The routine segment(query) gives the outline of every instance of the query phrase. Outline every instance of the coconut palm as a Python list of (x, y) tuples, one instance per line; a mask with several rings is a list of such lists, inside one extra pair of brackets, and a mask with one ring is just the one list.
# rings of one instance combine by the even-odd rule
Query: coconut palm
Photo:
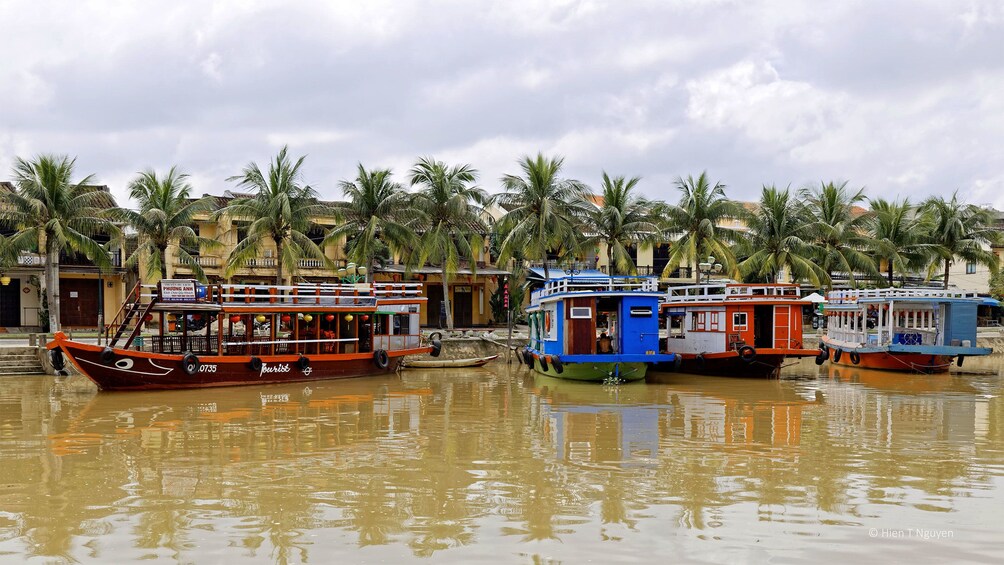
[(836, 184), (830, 181), (812, 189), (805, 188), (800, 194), (807, 204), (809, 220), (811, 224), (812, 238), (817, 243), (820, 264), (827, 274), (826, 280), (832, 280), (834, 269), (847, 273), (850, 284), (855, 287), (855, 273), (865, 273), (876, 279), (879, 275), (871, 256), (867, 253), (870, 242), (867, 233), (867, 225), (870, 219), (870, 213), (855, 213), (855, 205), (865, 200), (863, 188), (853, 191), (847, 188), (847, 182)]
[(501, 179), (503, 191), (493, 197), (493, 202), (505, 211), (496, 224), (497, 235), (501, 238), (499, 262), (503, 263), (518, 255), (543, 262), (545, 279), (549, 278), (548, 253), (556, 251), (571, 252), (577, 249), (581, 241), (580, 234), (581, 219), (586, 215), (588, 188), (580, 181), (560, 178), (560, 173), (564, 161), (562, 157), (546, 158), (541, 152), (535, 158), (526, 155), (519, 163), (524, 176), (506, 174)]
[(909, 199), (891, 202), (880, 198), (869, 200), (871, 215), (868, 224), (868, 233), (875, 258), (885, 261), (888, 285), (893, 286), (895, 271), (905, 272), (919, 270), (930, 263), (930, 257), (934, 250), (932, 244), (923, 242), (926, 228), (915, 207), (910, 204)]
[(607, 262), (611, 275), (619, 272), (630, 273), (636, 268), (629, 254), (629, 246), (657, 240), (661, 232), (653, 214), (653, 203), (634, 193), (640, 178), (636, 177), (626, 179), (622, 176), (611, 178), (603, 171), (602, 192), (603, 204), (588, 208), (584, 230), (592, 236), (585, 244), (602, 241), (606, 243)]
[(276, 285), (283, 285), (285, 273), (295, 274), (300, 259), (309, 258), (320, 260), (330, 267), (332, 263), (324, 254), (321, 248), (311, 240), (308, 234), (312, 229), (318, 229), (315, 219), (334, 216), (332, 208), (318, 201), (317, 194), (310, 186), (303, 184), (301, 168), (306, 156), (301, 156), (293, 163), (287, 155), (288, 148), (284, 146), (270, 164), (267, 177), (255, 162), (249, 163), (240, 174), (226, 179), (236, 183), (239, 188), (252, 190), (251, 196), (235, 198), (217, 212), (216, 218), (225, 215), (237, 222), (247, 222), (247, 236), (232, 249), (227, 261), (225, 276), (229, 278), (249, 260), (258, 257), (268, 243), (273, 243), (276, 251)]
[(487, 192), (473, 185), (477, 177), (477, 171), (467, 164), (449, 167), (445, 163), (428, 158), (421, 158), (409, 173), (410, 185), (422, 187), (415, 196), (414, 207), (423, 215), (420, 220), (419, 263), (430, 261), (440, 265), (444, 301), (447, 318), (447, 328), (452, 330), (454, 325), (448, 287), (449, 280), (456, 275), (461, 260), (465, 260), (475, 269), (478, 251), (482, 248), (488, 228), (484, 220), (484, 206), (488, 200)]
[(345, 241), (349, 259), (366, 266), (367, 270), (366, 276), (368, 281), (372, 281), (374, 264), (378, 258), (393, 252), (404, 252), (415, 243), (415, 236), (408, 224), (415, 219), (413, 204), (402, 185), (392, 180), (391, 169), (379, 169), (367, 170), (360, 162), (356, 179), (340, 181), (339, 186), (349, 201), (336, 203), (336, 208), (344, 222), (326, 234), (324, 244)]
[(746, 277), (777, 283), (781, 271), (789, 272), (793, 281), (806, 280), (817, 286), (829, 283), (828, 273), (813, 259), (822, 250), (813, 243), (813, 226), (808, 220), (809, 210), (793, 198), (789, 189), (779, 190), (773, 186), (764, 186), (756, 211), (747, 214), (746, 223), (749, 231), (742, 245), (746, 248), (747, 256), (739, 265), (740, 272)]
[[(994, 220), (991, 211), (960, 201), (956, 191), (948, 201), (943, 197), (931, 197), (921, 205), (921, 212), (927, 216), (930, 223), (928, 242), (933, 244), (943, 267), (943, 288), (948, 289), (950, 268), (956, 258), (987, 266), (995, 273), (999, 267), (999, 257), (988, 247), (1001, 244), (1001, 236), (993, 224)], [(939, 263), (935, 262), (930, 266), (929, 277), (935, 273)]]
[[(706, 170), (696, 179), (689, 175), (686, 179), (679, 177), (675, 184), (681, 195), (678, 204), (665, 206), (659, 213), (664, 220), (664, 230), (670, 234), (679, 235), (679, 239), (671, 247), (667, 264), (661, 276), (668, 277), (684, 261), (697, 263), (711, 254), (719, 259), (727, 269), (735, 271), (735, 259), (731, 245), (738, 240), (739, 234), (736, 230), (720, 225), (729, 220), (742, 216), (742, 207), (725, 196), (725, 185), (718, 182), (711, 186)], [(699, 269), (696, 274), (696, 282), (700, 283)]]
[(108, 220), (106, 211), (115, 207), (114, 199), (104, 188), (91, 185), (92, 175), (73, 183), (75, 160), (63, 155), (41, 155), (31, 160), (15, 158), (13, 173), (16, 190), (3, 195), (4, 202), (0, 207), (0, 220), (19, 231), (8, 240), (12, 250), (45, 251), (45, 266), (40, 282), (47, 306), (49, 331), (58, 331), (60, 315), (59, 288), (60, 253), (65, 250), (85, 254), (98, 268), (111, 268), (111, 261), (106, 249), (92, 238), (99, 233), (114, 234), (119, 230)]
[(155, 274), (159, 280), (167, 275), (166, 252), (169, 245), (178, 245), (178, 256), (181, 261), (190, 266), (198, 279), (205, 282), (206, 274), (186, 248), (222, 249), (222, 244), (213, 239), (200, 237), (193, 227), (194, 219), (198, 214), (210, 212), (215, 208), (215, 199), (209, 196), (194, 200), (190, 199), (192, 188), (188, 181), (189, 176), (174, 166), (162, 178), (152, 169), (141, 172), (129, 185), (130, 197), (138, 203), (138, 210), (121, 209), (116, 211), (119, 218), (133, 227), (138, 234), (138, 247), (127, 260), (127, 265), (135, 266), (141, 257), (146, 257), (147, 272)]

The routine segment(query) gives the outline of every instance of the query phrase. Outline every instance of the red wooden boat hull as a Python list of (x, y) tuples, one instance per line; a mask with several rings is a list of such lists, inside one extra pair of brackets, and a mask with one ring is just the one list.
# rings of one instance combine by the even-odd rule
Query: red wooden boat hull
[(199, 370), (190, 376), (182, 367), (182, 355), (162, 354), (112, 348), (115, 357), (108, 363), (101, 361), (104, 347), (71, 341), (59, 331), (47, 349), (59, 348), (70, 362), (102, 390), (115, 391), (165, 390), (301, 382), (378, 375), (394, 372), (403, 356), (429, 353), (433, 348), (425, 347), (388, 352), (389, 362), (386, 368), (378, 367), (372, 353), (345, 354), (324, 354), (307, 356), (309, 365), (301, 368), (299, 355), (259, 356), (262, 368), (255, 370), (251, 367), (252, 357), (240, 355), (216, 356), (199, 356)]
[(890, 371), (932, 373), (943, 373), (948, 372), (953, 360), (952, 356), (926, 354), (877, 352), (865, 353), (859, 353), (859, 362), (855, 364), (851, 359), (850, 351), (842, 351), (839, 361), (833, 361), (834, 350), (830, 349), (830, 359), (832, 363), (839, 365)]
[(767, 377), (776, 375), (785, 359), (818, 356), (820, 350), (798, 349), (757, 349), (755, 358), (751, 361), (743, 360), (737, 351), (730, 351), (717, 353), (695, 354), (680, 354), (682, 362), (678, 372), (692, 374), (734, 377)]

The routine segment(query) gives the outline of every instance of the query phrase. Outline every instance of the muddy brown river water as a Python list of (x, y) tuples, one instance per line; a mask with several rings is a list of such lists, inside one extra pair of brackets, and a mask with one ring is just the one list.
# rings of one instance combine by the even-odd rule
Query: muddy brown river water
[(535, 377), (518, 365), (493, 364), (482, 370), (408, 370), (397, 376), (294, 385), (144, 393), (98, 393), (84, 378), (0, 377), (0, 562), (335, 563), (428, 561), (442, 562), (611, 563), (662, 562), (730, 563), (923, 562), (1004, 562), (1004, 391), (999, 356), (986, 361), (966, 360), (967, 375), (909, 376), (853, 369), (818, 368), (810, 361), (786, 368), (778, 381), (657, 374), (647, 382), (612, 387)]

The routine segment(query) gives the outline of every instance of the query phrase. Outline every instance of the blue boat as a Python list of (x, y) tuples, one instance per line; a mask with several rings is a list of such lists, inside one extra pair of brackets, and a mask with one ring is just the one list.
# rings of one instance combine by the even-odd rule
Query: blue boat
[(954, 359), (960, 367), (966, 357), (990, 355), (992, 348), (977, 346), (977, 307), (986, 301), (973, 292), (949, 290), (907, 289), (877, 289), (873, 290), (853, 290), (830, 292), (825, 308), (827, 319), (827, 334), (822, 339), (822, 360), (829, 358), (832, 363), (884, 370), (929, 373), (947, 372)]
[(544, 287), (531, 293), (531, 305), (527, 308), (530, 326), (530, 339), (526, 348), (520, 352), (520, 359), (538, 373), (554, 377), (584, 381), (631, 381), (644, 379), (648, 366), (653, 363), (675, 363), (677, 355), (659, 352), (659, 302), (662, 295), (658, 289), (657, 279), (651, 277), (569, 276), (546, 280)]

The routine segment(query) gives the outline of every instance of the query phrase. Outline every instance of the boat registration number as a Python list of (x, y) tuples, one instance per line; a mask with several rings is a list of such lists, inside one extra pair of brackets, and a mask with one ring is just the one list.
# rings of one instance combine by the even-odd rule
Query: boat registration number
[(198, 372), (203, 373), (213, 373), (217, 372), (217, 365), (204, 364), (199, 366)]

